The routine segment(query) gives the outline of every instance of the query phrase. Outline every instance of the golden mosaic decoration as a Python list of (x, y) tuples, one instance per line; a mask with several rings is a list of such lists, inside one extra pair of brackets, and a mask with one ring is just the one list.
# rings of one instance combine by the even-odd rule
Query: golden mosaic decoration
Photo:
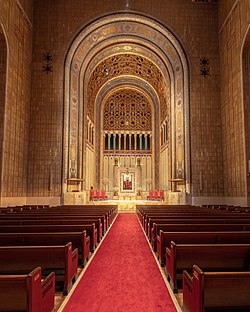
[[(104, 60), (95, 67), (90, 77), (88, 82), (87, 101), (88, 104), (87, 113), (90, 119), (94, 121), (94, 105), (97, 93), (102, 86), (108, 81), (116, 77), (121, 76), (134, 76), (143, 79), (142, 83), (147, 83), (151, 85), (156, 91), (160, 99), (161, 115), (161, 122), (166, 118), (168, 114), (169, 104), (169, 87), (166, 82), (166, 78), (162, 74), (162, 73), (156, 65), (146, 58), (142, 56), (135, 54), (127, 54), (120, 54), (114, 55)], [(131, 46), (126, 46), (127, 50), (131, 50)]]
[(126, 90), (119, 90), (108, 97), (108, 98), (104, 106), (103, 119), (103, 130), (107, 130), (144, 131), (152, 131), (152, 116), (150, 104), (147, 99), (142, 93), (132, 89)]

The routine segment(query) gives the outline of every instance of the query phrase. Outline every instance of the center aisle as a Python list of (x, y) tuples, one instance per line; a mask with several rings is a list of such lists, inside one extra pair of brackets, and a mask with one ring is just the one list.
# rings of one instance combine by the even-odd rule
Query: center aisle
[(153, 312), (158, 311), (171, 312), (176, 310), (152, 253), (136, 217), (135, 213), (120, 213), (97, 252), (71, 297), (63, 310), (65, 312), (70, 312), (85, 311), (92, 312), (96, 311), (105, 312), (107, 311), (112, 312), (134, 311), (139, 312)]

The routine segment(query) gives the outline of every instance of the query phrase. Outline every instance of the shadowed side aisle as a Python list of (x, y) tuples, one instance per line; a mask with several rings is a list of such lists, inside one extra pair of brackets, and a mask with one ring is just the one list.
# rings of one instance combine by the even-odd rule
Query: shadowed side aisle
[(119, 214), (116, 220), (96, 254), (68, 302), (63, 310), (64, 312), (77, 311), (99, 311), (103, 312), (110, 311), (138, 311), (142, 312), (157, 311), (171, 312), (176, 310), (160, 272), (134, 212), (133, 213)]

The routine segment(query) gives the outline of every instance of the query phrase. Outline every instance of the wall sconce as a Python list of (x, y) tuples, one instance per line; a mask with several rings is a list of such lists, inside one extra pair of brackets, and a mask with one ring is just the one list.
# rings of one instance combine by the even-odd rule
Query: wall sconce
[(44, 55), (43, 54), (43, 59), (45, 63), (44, 63), (43, 67), (43, 71), (47, 73), (45, 74), (51, 73), (49, 72), (53, 72), (52, 57), (53, 56), (49, 53), (48, 53)]
[(209, 59), (208, 59), (204, 57), (205, 58), (200, 59), (200, 72), (201, 76), (205, 77), (209, 76), (210, 72), (209, 61)]
[(199, 180), (199, 190), (202, 191), (203, 191), (203, 178), (202, 171), (200, 171)]

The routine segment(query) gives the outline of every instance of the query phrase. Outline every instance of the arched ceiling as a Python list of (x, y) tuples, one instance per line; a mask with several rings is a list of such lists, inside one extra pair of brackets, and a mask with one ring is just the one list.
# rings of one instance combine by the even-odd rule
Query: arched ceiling
[(141, 131), (152, 131), (152, 108), (148, 99), (143, 93), (137, 90), (130, 87), (119, 89), (108, 96), (105, 102), (103, 110), (103, 130)]
[(157, 93), (160, 100), (161, 108), (161, 113), (162, 119), (166, 118), (167, 113), (168, 109), (169, 86), (166, 81), (166, 79), (155, 63), (145, 57), (138, 54), (126, 53), (122, 54), (118, 53), (109, 57), (105, 59), (96, 66), (93, 70), (89, 78), (88, 83), (88, 106), (87, 113), (90, 119), (94, 121), (94, 105), (97, 94), (100, 89), (107, 81), (111, 80), (116, 77), (121, 76), (127, 77), (127, 84), (129, 84), (130, 77), (135, 77), (140, 78), (140, 84), (144, 84), (147, 83), (151, 85)]
[[(189, 176), (189, 80), (187, 59), (184, 51), (178, 40), (167, 28), (153, 20), (136, 14), (120, 13), (101, 18), (83, 28), (72, 43), (67, 54), (65, 63), (64, 116), (64, 134), (65, 148), (64, 175), (70, 177), (72, 168), (78, 173), (84, 174), (86, 161), (84, 151), (86, 144), (86, 118), (91, 116), (91, 120), (95, 126), (96, 134), (96, 147), (101, 146), (99, 140), (101, 136), (102, 122), (100, 114), (108, 96), (115, 92), (117, 86), (125, 85), (129, 87), (133, 85), (150, 98), (149, 102), (152, 108), (153, 136), (156, 140), (154, 148), (155, 172), (155, 181), (159, 180), (159, 137), (160, 127), (166, 118), (169, 118), (172, 132), (171, 138), (172, 146), (172, 176), (182, 178)], [(100, 154), (97, 152), (97, 177), (99, 177), (100, 163)], [(153, 73), (150, 79), (149, 73)]]
[(94, 123), (95, 113), (95, 102), (97, 94), (104, 84), (111, 81), (115, 78), (120, 77), (126, 77), (126, 84), (129, 85), (132, 78), (138, 78), (139, 84), (143, 89), (145, 82), (154, 89), (159, 99), (158, 104), (160, 104), (159, 110), (161, 123), (165, 120), (169, 112), (170, 94), (170, 76), (168, 70), (159, 56), (155, 51), (135, 42), (135, 40), (132, 42), (120, 43), (121, 38), (118, 42), (114, 41), (109, 43), (109, 46), (98, 51), (93, 52), (92, 58), (89, 58), (89, 63), (86, 69), (84, 78), (87, 85), (87, 115)]

